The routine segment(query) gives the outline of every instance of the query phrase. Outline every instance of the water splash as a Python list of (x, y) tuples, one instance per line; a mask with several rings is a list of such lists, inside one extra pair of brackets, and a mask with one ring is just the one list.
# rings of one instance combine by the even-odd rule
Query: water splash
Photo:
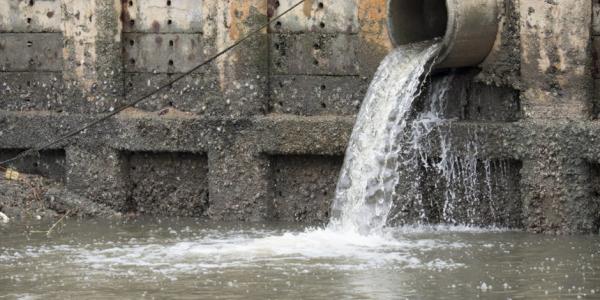
[[(403, 168), (399, 170), (403, 179), (407, 179), (403, 184), (411, 192), (396, 200), (395, 214), (387, 222), (392, 222), (396, 220), (420, 224), (437, 223), (474, 226), (504, 226), (518, 225), (517, 216), (506, 215), (519, 209), (506, 209), (501, 196), (508, 194), (501, 189), (514, 185), (511, 161), (507, 160), (480, 159), (481, 146), (476, 132), (468, 132), (468, 138), (466, 143), (457, 146), (449, 129), (455, 120), (447, 118), (449, 93), (457, 77), (452, 74), (431, 82), (424, 100), (430, 104), (426, 109), (412, 120), (408, 133), (409, 137), (406, 154), (403, 158)], [(428, 192), (425, 186), (428, 181), (434, 186)], [(422, 197), (429, 192), (427, 201)], [(433, 158), (430, 153), (438, 153)], [(439, 198), (430, 194), (440, 194)], [(436, 146), (439, 150), (433, 151)]]
[(423, 43), (413, 44), (399, 47), (389, 54), (382, 62), (370, 86), (360, 111), (346, 152), (346, 156), (338, 183), (332, 210), (332, 218), (330, 227), (347, 231), (355, 231), (365, 234), (376, 232), (382, 229), (386, 224), (396, 193), (395, 189), (400, 177), (397, 171), (402, 163), (400, 151), (405, 138), (404, 133), (414, 100), (418, 97), (422, 86), (421, 78), (427, 75), (433, 62), (439, 53), (440, 45), (436, 40)]
[[(450, 96), (466, 100), (466, 92), (451, 88), (460, 77), (452, 74), (442, 76), (434, 80), (426, 80), (441, 46), (434, 41), (400, 47), (389, 54), (382, 62), (369, 88), (352, 134), (339, 180), (332, 209), (332, 216), (329, 229), (345, 232), (358, 232), (362, 234), (377, 234), (388, 224), (425, 224), (436, 223), (477, 226), (519, 227), (518, 207), (513, 204), (514, 195), (509, 187), (514, 185), (514, 166), (510, 160), (485, 160), (480, 157), (481, 146), (476, 132), (469, 132), (465, 144), (456, 144), (449, 129), (454, 119), (448, 118)], [(416, 99), (425, 104), (420, 113), (415, 104)], [(427, 89), (422, 87), (428, 81)]]

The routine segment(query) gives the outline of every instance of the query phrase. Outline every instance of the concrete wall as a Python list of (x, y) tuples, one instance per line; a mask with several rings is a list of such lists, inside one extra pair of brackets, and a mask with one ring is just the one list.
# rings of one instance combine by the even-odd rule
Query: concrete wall
[[(328, 207), (353, 121), (373, 72), (390, 47), (387, 35), (385, 0), (311, 0), (220, 59), (135, 107), (71, 140), (54, 146), (45, 162), (62, 165), (64, 180), (70, 189), (119, 210), (164, 215), (181, 215), (230, 220), (291, 220), (308, 222), (326, 220)], [(7, 0), (0, 3), (0, 154), (5, 155), (55, 138), (155, 88), (221, 50), (294, 4), (295, 0)], [(458, 101), (452, 108), (459, 120), (451, 129), (458, 143), (475, 130), (482, 146), (481, 158), (509, 160), (520, 168), (520, 181), (510, 192), (518, 191), (522, 226), (534, 231), (591, 231), (600, 226), (596, 180), (600, 154), (595, 148), (598, 89), (594, 93), (594, 78), (600, 78), (593, 49), (600, 49), (595, 36), (600, 34), (600, 1), (593, 0), (503, 0), (502, 28), (493, 54), (480, 67), (457, 71), (464, 77), (455, 89)]]
[[(384, 1), (325, 1), (310, 1), (224, 56), (118, 117), (50, 150), (52, 154), (27, 159), (15, 168), (38, 160), (61, 171), (53, 172), (73, 191), (122, 211), (135, 211), (147, 214), (197, 216), (224, 219), (258, 220), (268, 218), (304, 221), (324, 221), (349, 132), (372, 73), (389, 48), (384, 23)], [(293, 5), (296, 1), (238, 0), (91, 0), (8, 0), (0, 3), (0, 156), (6, 158), (18, 151), (55, 138), (154, 89), (210, 57)], [(49, 171), (28, 168), (23, 170), (46, 175)]]

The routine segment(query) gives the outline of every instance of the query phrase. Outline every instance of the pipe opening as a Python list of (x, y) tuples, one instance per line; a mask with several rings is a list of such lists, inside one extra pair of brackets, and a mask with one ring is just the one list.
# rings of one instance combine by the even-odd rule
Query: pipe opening
[(396, 45), (401, 45), (430, 40), (435, 38), (442, 37), (446, 34), (448, 21), (448, 9), (446, 4), (446, 0), (425, 0), (421, 1), (409, 0), (390, 0), (389, 7), (389, 20), (390, 32), (392, 39)]
[(442, 47), (436, 63), (436, 69), (475, 66), (483, 62), (493, 49), (499, 28), (499, 0), (388, 0), (388, 28), (391, 39), (395, 47), (442, 37)]

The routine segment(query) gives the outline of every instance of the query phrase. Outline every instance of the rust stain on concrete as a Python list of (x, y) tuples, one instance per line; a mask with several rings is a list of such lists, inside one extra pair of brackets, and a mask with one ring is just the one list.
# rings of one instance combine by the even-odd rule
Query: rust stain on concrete
[(308, 18), (310, 18), (312, 13), (313, 8), (313, 4), (314, 0), (306, 0), (303, 4), (303, 11), (304, 15)]
[(386, 49), (391, 49), (392, 47), (388, 37), (387, 22), (387, 5), (386, 0), (359, 0), (359, 16), (360, 30), (363, 37), (367, 42), (376, 44)]
[(274, 17), (275, 10), (276, 10), (279, 2), (276, 0), (268, 0), (267, 16), (270, 18)]
[(230, 3), (229, 8), (228, 20), (229, 26), (229, 36), (230, 40), (234, 41), (240, 38), (244, 34), (248, 32), (250, 28), (246, 28), (248, 19), (251, 15), (253, 10), (259, 12), (266, 14), (268, 13), (268, 4), (264, 1), (260, 1), (254, 0), (250, 1), (246, 0), (235, 0)]
[(129, 7), (128, 2), (127, 0), (121, 0), (121, 13), (120, 17), (121, 21), (123, 24), (127, 24), (130, 22), (131, 18), (129, 11)]
[(153, 21), (152, 26), (152, 31), (156, 33), (158, 33), (160, 31), (160, 27), (161, 27), (159, 22), (157, 21)]

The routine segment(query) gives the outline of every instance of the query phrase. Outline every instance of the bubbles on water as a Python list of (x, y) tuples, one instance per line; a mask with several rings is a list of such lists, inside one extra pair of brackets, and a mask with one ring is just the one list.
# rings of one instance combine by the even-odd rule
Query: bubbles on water
[(486, 292), (490, 289), (491, 291), (491, 286), (487, 287), (489, 286), (484, 282), (482, 282), (479, 288), (482, 292)]

